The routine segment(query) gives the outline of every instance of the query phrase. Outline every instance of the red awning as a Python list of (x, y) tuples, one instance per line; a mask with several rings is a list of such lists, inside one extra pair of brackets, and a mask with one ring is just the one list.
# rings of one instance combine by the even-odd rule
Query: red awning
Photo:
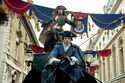
[(90, 72), (94, 72), (97, 68), (97, 66), (90, 66)]
[(87, 15), (88, 17), (88, 13), (76, 12), (72, 12), (73, 15), (76, 16), (77, 19), (82, 19), (86, 17)]
[(111, 49), (104, 49), (106, 50), (102, 50), (98, 51), (98, 52), (100, 56), (105, 57), (111, 55)]
[(26, 12), (28, 10), (29, 10), (31, 4), (23, 1), (21, 0), (4, 0), (5, 3), (8, 9), (15, 13), (19, 13), (20, 14)]
[(44, 48), (43, 48), (39, 46), (34, 45), (30, 45), (30, 47), (34, 53), (43, 53), (44, 52)]

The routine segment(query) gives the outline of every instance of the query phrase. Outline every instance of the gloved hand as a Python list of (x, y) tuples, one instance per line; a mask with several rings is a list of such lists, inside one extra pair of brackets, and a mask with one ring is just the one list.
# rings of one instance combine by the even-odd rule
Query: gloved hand
[(49, 64), (52, 65), (57, 65), (61, 60), (56, 58), (52, 58), (49, 60)]
[(77, 64), (79, 64), (79, 60), (75, 57), (74, 56), (70, 57), (71, 59), (71, 60), (70, 64), (73, 65), (76, 63)]

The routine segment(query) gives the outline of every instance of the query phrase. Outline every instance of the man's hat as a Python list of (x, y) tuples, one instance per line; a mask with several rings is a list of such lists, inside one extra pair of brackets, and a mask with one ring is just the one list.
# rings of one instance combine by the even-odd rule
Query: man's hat
[(72, 33), (74, 32), (67, 31), (65, 31), (59, 34), (64, 37), (71, 37), (69, 38), (77, 37), (76, 34)]
[(65, 7), (61, 5), (60, 5), (58, 6), (57, 6), (55, 10), (60, 10), (58, 9), (66, 10), (66, 7)]

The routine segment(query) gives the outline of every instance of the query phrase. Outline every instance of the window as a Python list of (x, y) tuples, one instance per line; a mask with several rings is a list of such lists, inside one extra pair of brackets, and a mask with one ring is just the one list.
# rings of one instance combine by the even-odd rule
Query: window
[(108, 74), (107, 72), (108, 76), (108, 81), (110, 78), (110, 65), (111, 67), (110, 63), (111, 65), (110, 61), (110, 57), (107, 57), (107, 64), (108, 68), (107, 66), (108, 71), (107, 69)]
[(107, 39), (109, 39), (109, 29), (107, 32)]
[(105, 37), (103, 37), (103, 42), (105, 42)]
[(17, 36), (20, 38), (22, 38), (23, 34), (22, 36), (21, 26), (21, 22), (19, 22), (19, 25), (16, 31)]
[(110, 72), (112, 72), (111, 77), (112, 78), (116, 76), (116, 49), (114, 45), (112, 47), (112, 63), (111, 61), (112, 65), (111, 63), (112, 67), (112, 68)]
[(101, 50), (101, 41), (99, 44), (99, 50)]
[(120, 75), (124, 74), (124, 63), (123, 50), (123, 40), (121, 38), (119, 41), (119, 47), (118, 45), (119, 51), (119, 63)]
[(16, 53), (15, 58), (17, 61), (20, 53), (20, 44), (19, 39), (17, 39), (16, 44)]
[(105, 46), (105, 35), (103, 38), (103, 46)]

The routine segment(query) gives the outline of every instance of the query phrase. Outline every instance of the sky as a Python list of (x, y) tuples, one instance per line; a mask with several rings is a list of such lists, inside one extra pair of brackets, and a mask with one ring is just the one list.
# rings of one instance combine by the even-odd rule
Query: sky
[(40, 5), (43, 6), (52, 8), (56, 8), (58, 5), (62, 5), (66, 7), (68, 11), (72, 11), (79, 12), (79, 11), (87, 13), (103, 13), (103, 6), (106, 5), (106, 4), (108, 0), (33, 0), (34, 4)]
[[(109, 0), (33, 0), (34, 4), (38, 5), (52, 8), (56, 8), (58, 5), (62, 5), (66, 7), (67, 9), (67, 11), (79, 12), (90, 13), (95, 13), (99, 14), (100, 13), (104, 13), (103, 10), (104, 5), (106, 5), (108, 1)], [(80, 38), (82, 37), (78, 37), (74, 39), (73, 38), (73, 43), (79, 46), (80, 45), (81, 45), (80, 47), (83, 51), (86, 50), (86, 46), (88, 45), (88, 42), (87, 42), (82, 45), (80, 44), (86, 41), (87, 40), (89, 39), (86, 37)], [(64, 27), (64, 29), (68, 27), (70, 28), (71, 27), (66, 24)]]

